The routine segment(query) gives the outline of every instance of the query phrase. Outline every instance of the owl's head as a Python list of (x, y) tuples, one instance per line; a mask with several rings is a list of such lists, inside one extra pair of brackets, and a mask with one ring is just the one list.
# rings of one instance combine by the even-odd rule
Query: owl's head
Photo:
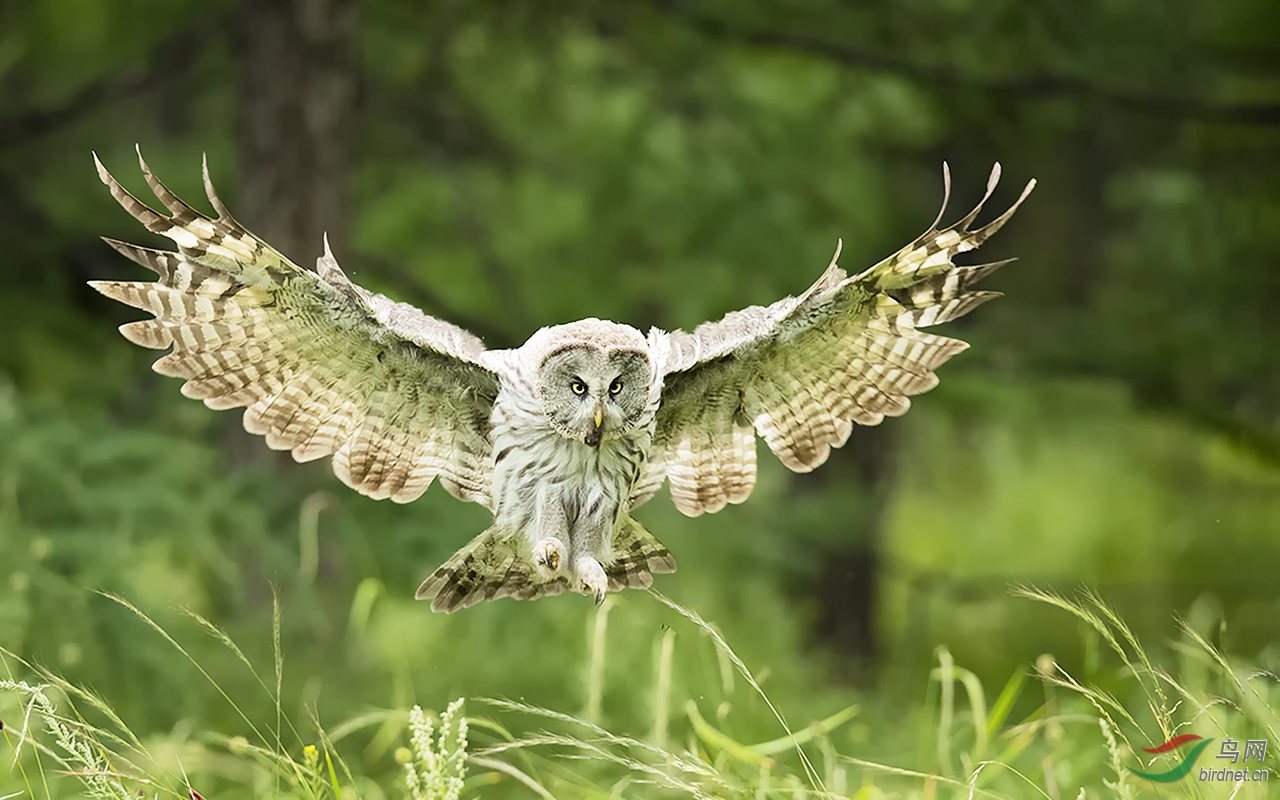
[(598, 447), (602, 440), (616, 438), (632, 430), (644, 419), (654, 372), (644, 337), (633, 328), (595, 318), (547, 329), (547, 348), (538, 369), (538, 386), (543, 410), (552, 427), (562, 435)]

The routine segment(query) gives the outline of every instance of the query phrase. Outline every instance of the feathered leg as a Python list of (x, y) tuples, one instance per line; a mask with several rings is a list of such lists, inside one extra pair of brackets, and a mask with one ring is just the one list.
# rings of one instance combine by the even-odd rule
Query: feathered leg
[(568, 564), (568, 549), (565, 542), (568, 538), (568, 523), (564, 508), (560, 503), (549, 499), (547, 492), (539, 492), (534, 523), (532, 558), (543, 580), (553, 580)]

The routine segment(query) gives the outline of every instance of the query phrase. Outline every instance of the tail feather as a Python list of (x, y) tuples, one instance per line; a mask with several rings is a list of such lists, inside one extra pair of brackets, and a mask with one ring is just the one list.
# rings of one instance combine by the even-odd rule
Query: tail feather
[(614, 561), (603, 565), (609, 580), (609, 591), (618, 591), (625, 588), (643, 589), (653, 585), (653, 575), (676, 572), (677, 564), (670, 551), (639, 523), (625, 513), (613, 538)]
[(525, 600), (562, 593), (568, 586), (568, 577), (560, 576), (550, 581), (543, 581), (533, 568), (527, 556), (520, 551), (518, 537), (506, 535), (495, 526), (478, 535), (431, 574), (421, 585), (414, 596), (421, 600), (431, 599), (431, 611), (449, 613), (486, 601), (509, 597)]
[[(570, 576), (562, 574), (551, 580), (543, 580), (531, 563), (530, 554), (522, 549), (524, 537), (507, 535), (494, 526), (474, 538), (452, 556), (421, 584), (415, 595), (419, 600), (431, 600), (431, 611), (449, 613), (484, 602), (509, 597), (524, 601), (559, 594), (570, 588)], [(613, 538), (613, 559), (603, 565), (609, 581), (609, 592), (628, 588), (643, 589), (653, 585), (653, 575), (675, 572), (677, 566), (674, 557), (652, 534), (628, 515), (624, 515)]]

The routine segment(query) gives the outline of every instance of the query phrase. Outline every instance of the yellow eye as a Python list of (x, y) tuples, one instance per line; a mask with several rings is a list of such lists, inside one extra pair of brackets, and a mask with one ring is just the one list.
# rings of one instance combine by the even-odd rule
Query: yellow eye
[(580, 379), (574, 379), (570, 385), (573, 392), (578, 395), (582, 395), (585, 394), (587, 387)]
[(609, 394), (615, 396), (621, 392), (623, 385), (621, 379), (615, 379), (611, 384), (609, 388)]

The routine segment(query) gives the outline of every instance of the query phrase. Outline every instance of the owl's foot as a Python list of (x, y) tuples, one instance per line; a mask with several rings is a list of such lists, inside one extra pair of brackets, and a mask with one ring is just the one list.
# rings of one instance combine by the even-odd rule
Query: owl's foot
[(589, 596), (594, 596), (596, 606), (602, 604), (605, 598), (608, 586), (608, 578), (602, 566), (595, 558), (583, 557), (577, 560), (575, 565), (579, 591)]
[(567, 550), (563, 542), (555, 537), (547, 537), (538, 541), (533, 548), (533, 561), (544, 579), (549, 579), (555, 576), (567, 559)]

